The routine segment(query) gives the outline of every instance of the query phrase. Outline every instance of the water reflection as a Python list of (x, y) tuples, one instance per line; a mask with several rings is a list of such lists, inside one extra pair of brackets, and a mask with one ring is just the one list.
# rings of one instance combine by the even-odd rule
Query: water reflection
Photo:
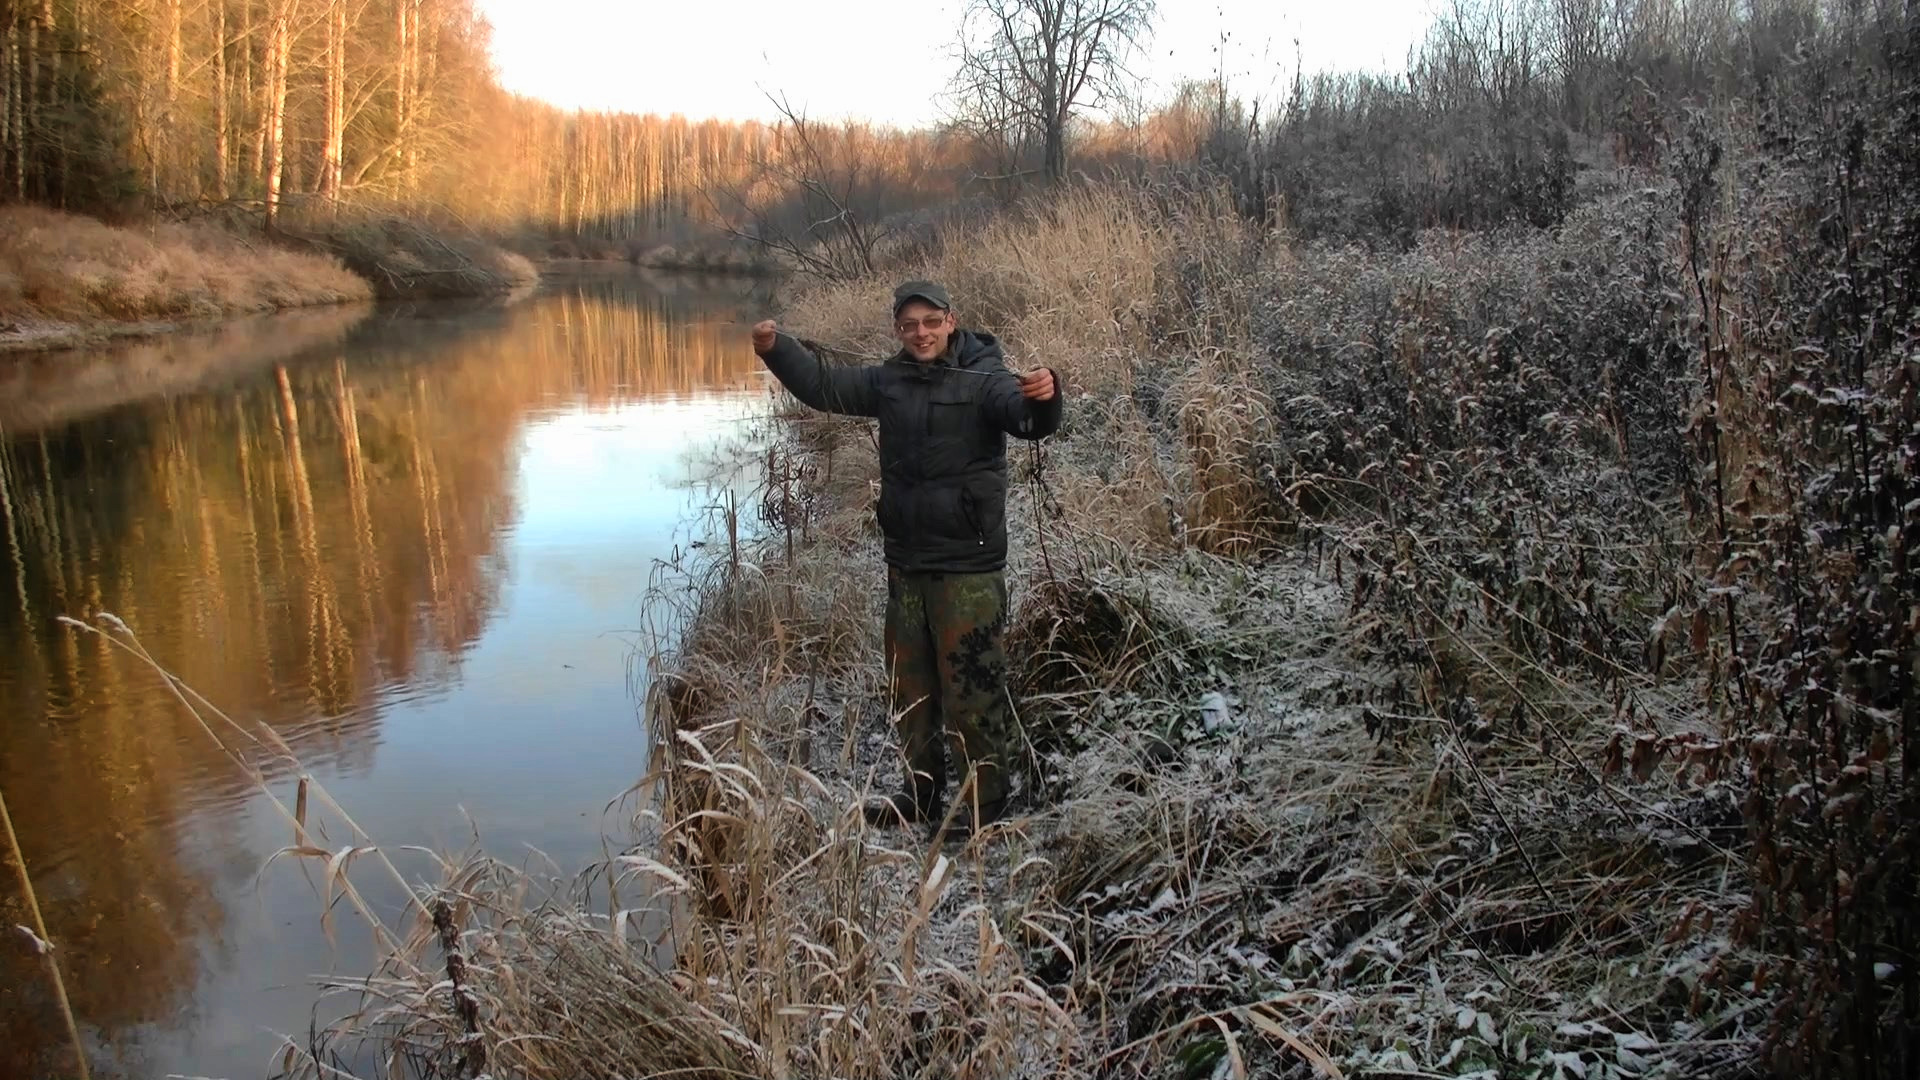
[(89, 351), (66, 351), (0, 357), (0, 431), (15, 437), (55, 429), (130, 401), (208, 388), (251, 375), (273, 361), (290, 359), (312, 350), (339, 343), (374, 312), (371, 304), (355, 304), (236, 319), (200, 333), (167, 335)]
[[(231, 713), (265, 719), (367, 819), (404, 827), (476, 800), (522, 840), (547, 843), (617, 789), (637, 746), (591, 763), (608, 738), (638, 738), (623, 690), (624, 650), (599, 644), (609, 632), (633, 625), (650, 555), (663, 550), (688, 509), (683, 444), (744, 410), (757, 368), (740, 330), (708, 297), (670, 298), (623, 274), (565, 282), (519, 304), (350, 315), (299, 347), (254, 354), (254, 367), (237, 372), (233, 337), (213, 339), (192, 393), (106, 410), (94, 375), (76, 391), (36, 373), (37, 423), (16, 401), (0, 455), (0, 775), (80, 1017), (113, 1050), (138, 1042), (140, 1067), (212, 1075), (257, 1073), (262, 1023), (234, 954), (282, 950), (288, 983), (325, 966), (293, 916), (235, 906), (279, 838), (264, 831), (246, 780), (150, 675), (55, 618), (113, 611), (185, 681)], [(0, 1076), (26, 1075), (58, 1061), (57, 1025), (38, 964), (12, 942), (0, 949)], [(0, 893), (0, 925), (27, 921), (9, 880)], [(175, 367), (195, 366), (181, 342), (172, 343)], [(243, 1033), (207, 1036), (232, 1017)], [(304, 1030), (305, 1013), (283, 1020), (281, 1030)], [(289, 341), (322, 324), (287, 325)]]

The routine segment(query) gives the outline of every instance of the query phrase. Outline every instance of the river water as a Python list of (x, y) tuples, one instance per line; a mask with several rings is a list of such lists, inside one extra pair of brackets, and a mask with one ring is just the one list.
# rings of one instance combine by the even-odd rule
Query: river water
[[(323, 933), (323, 873), (309, 860), (269, 858), (293, 842), (291, 826), (148, 668), (58, 618), (117, 615), (159, 663), (236, 720), (264, 722), (291, 744), (301, 766), (269, 765), (270, 788), (291, 807), (302, 766), (414, 877), (434, 877), (402, 844), (457, 852), (478, 837), (490, 853), (571, 874), (602, 855), (602, 834), (621, 836), (620, 814), (605, 807), (642, 774), (648, 749), (637, 711), (648, 631), (664, 629), (645, 597), (655, 564), (701, 536), (714, 484), (726, 482), (767, 396), (743, 326), (762, 307), (751, 286), (685, 282), (605, 269), (549, 278), (534, 295), (501, 302), (298, 313), (89, 354), (0, 359), (0, 783), (97, 1075), (255, 1077), (270, 1074), (282, 1035), (304, 1043), (322, 974), (366, 974), (368, 935), (343, 905)], [(31, 922), (10, 871), (0, 882), (0, 1077), (46, 1075), (69, 1060), (45, 969), (12, 926)], [(328, 849), (351, 842), (337, 821), (317, 814)], [(377, 904), (396, 901), (371, 872), (356, 872)]]

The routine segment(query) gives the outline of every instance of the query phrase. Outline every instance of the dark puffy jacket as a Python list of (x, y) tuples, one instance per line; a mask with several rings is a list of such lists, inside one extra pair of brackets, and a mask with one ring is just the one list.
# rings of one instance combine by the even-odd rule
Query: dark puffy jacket
[(877, 418), (882, 481), (879, 514), (887, 564), (909, 572), (975, 573), (1002, 570), (1007, 560), (1006, 496), (1008, 487), (1005, 436), (1036, 440), (1054, 432), (1061, 421), (1063, 389), (1055, 372), (1056, 396), (1043, 404), (1028, 401), (1006, 366), (1000, 345), (991, 334), (957, 330), (944, 358), (919, 364), (903, 351), (884, 363), (855, 366), (827, 365), (784, 332), (762, 358), (767, 367), (796, 398), (810, 407), (839, 414)]

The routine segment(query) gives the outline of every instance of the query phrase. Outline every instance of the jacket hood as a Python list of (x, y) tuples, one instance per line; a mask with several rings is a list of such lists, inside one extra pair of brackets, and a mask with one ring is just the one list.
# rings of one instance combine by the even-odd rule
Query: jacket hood
[(981, 362), (991, 360), (1004, 362), (1003, 351), (999, 342), (992, 333), (968, 331), (963, 329), (956, 332), (961, 337), (954, 350), (958, 367), (969, 368), (979, 366)]

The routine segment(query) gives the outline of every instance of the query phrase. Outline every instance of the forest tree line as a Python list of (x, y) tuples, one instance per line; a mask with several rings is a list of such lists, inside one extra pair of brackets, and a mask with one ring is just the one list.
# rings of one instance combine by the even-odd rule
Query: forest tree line
[[(0, 198), (117, 217), (239, 204), (274, 220), (284, 213), (331, 214), (345, 208), (448, 218), (493, 232), (608, 239), (673, 235), (689, 223), (740, 219), (748, 199), (764, 199), (789, 143), (788, 126), (561, 109), (501, 90), (491, 68), (488, 25), (467, 0), (0, 0)], [(847, 124), (820, 127), (798, 118), (810, 138), (828, 141), (835, 156), (891, 178), (921, 201), (951, 194), (951, 186), (925, 190), (916, 164), (935, 158), (934, 135)]]
[(4, 28), (3, 163), (7, 195), (82, 211), (125, 212), (147, 205), (172, 208), (242, 199), (272, 214), (291, 201), (426, 197), (492, 85), (488, 72), (486, 27), (464, 0), (10, 0), (0, 8)]
[(447, 219), (506, 237), (622, 242), (676, 240), (709, 225), (794, 250), (849, 241), (855, 262), (871, 261), (884, 226), (975, 195), (1001, 197), (1076, 174), (1198, 165), (1231, 178), (1248, 212), (1275, 217), (1308, 235), (1388, 235), (1406, 243), (1419, 228), (1558, 222), (1576, 199), (1574, 177), (1585, 167), (1653, 163), (1684, 106), (1762, 94), (1786, 68), (1817, 61), (1806, 43), (1824, 41), (1823, 62), (1877, 47), (1905, 25), (1901, 0), (1455, 0), (1396, 74), (1291, 73), (1276, 101), (1242, 101), (1226, 76), (1181, 86), (1171, 100), (1145, 105), (1127, 60), (1150, 42), (1156, 11), (1150, 0), (971, 0), (959, 26), (963, 41), (942, 123), (918, 132), (818, 120), (784, 104), (774, 124), (567, 110), (505, 92), (492, 73), (488, 25), (472, 0), (0, 0), (0, 198), (113, 216), (239, 205), (264, 216), (374, 211)]

